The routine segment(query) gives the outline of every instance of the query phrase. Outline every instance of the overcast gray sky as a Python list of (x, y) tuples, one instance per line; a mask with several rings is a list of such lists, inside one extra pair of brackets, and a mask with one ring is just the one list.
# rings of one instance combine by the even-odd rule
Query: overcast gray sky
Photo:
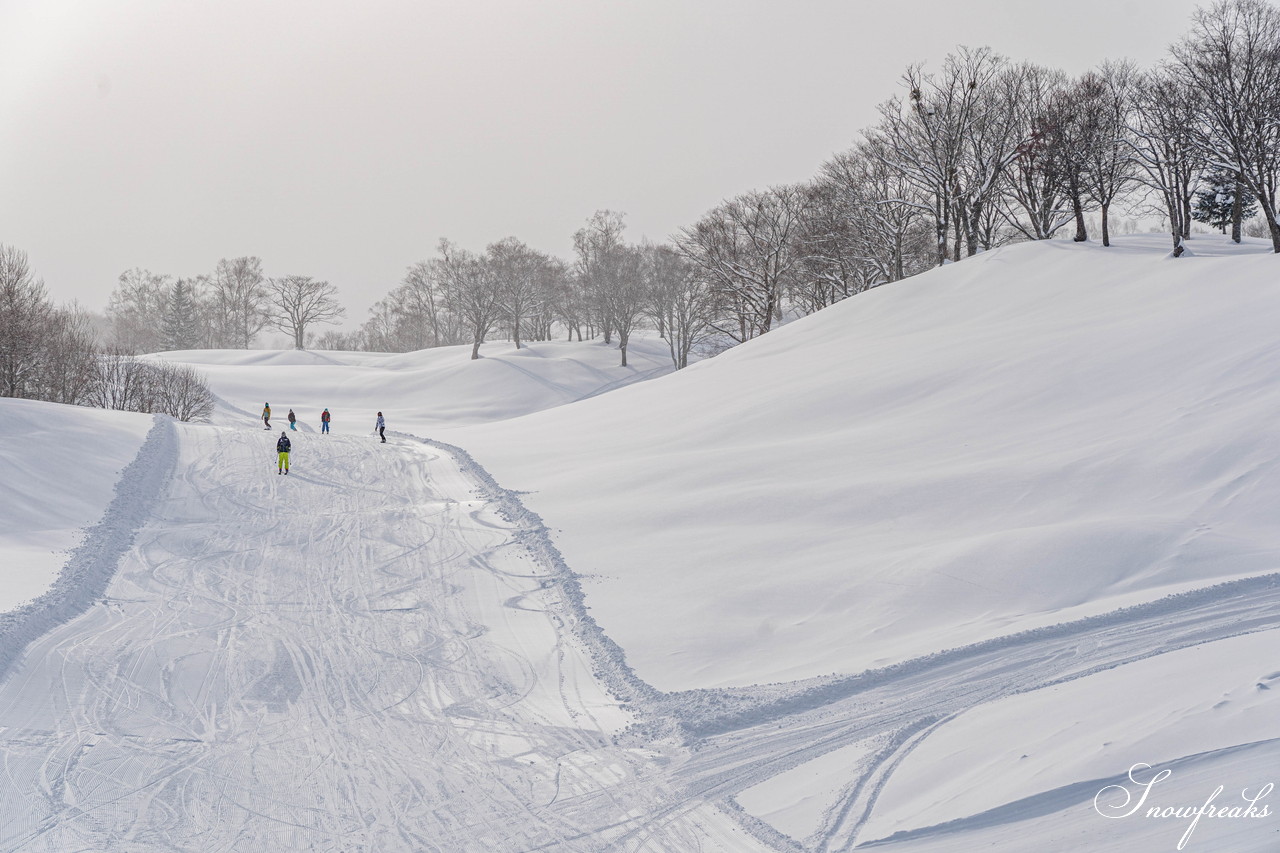
[(630, 238), (663, 239), (725, 198), (750, 189), (805, 179), (875, 119), (875, 105), (895, 93), (899, 75), (913, 61), (935, 66), (959, 43), (1080, 72), (1110, 57), (1154, 63), (1187, 26), (1194, 0), (1077, 0), (1070, 4), (998, 0), (865, 2), (720, 0), (372, 0), (365, 2), (238, 0), (0, 0), (0, 242), (24, 249), (54, 298), (101, 310), (121, 271), (137, 266), (181, 277), (211, 272), (219, 258), (258, 254), (268, 275), (302, 274), (338, 285), (353, 327), (400, 279), (409, 264), (430, 257), (440, 236), (475, 250), (508, 235), (568, 258), (572, 234), (596, 208), (626, 212)]

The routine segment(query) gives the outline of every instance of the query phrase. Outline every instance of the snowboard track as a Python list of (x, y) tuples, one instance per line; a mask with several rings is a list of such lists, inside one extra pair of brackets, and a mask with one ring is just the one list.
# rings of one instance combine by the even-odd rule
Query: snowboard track
[[(579, 577), (570, 569), (541, 517), (523, 505), (519, 493), (503, 488), (466, 450), (437, 440), (390, 433), (450, 457), (479, 500), (512, 528), (513, 541), (541, 568), (535, 586), (507, 601), (505, 607), (543, 612), (589, 656), (592, 674), (634, 717), (632, 726), (612, 736), (614, 747), (662, 750), (670, 762), (659, 778), (638, 768), (636, 778), (616, 790), (570, 793), (561, 788), (569, 751), (556, 761), (553, 793), (526, 817), (542, 842), (526, 849), (676, 849), (699, 838), (689, 833), (707, 823), (692, 812), (699, 808), (725, 815), (760, 848), (791, 851), (843, 851), (868, 841), (859, 837), (893, 771), (929, 733), (964, 711), (1001, 698), (1080, 678), (1150, 656), (1280, 626), (1280, 573), (1234, 580), (1083, 619), (1008, 635), (855, 674), (752, 687), (662, 693), (647, 683), (628, 665), (625, 653), (589, 614)], [(170, 419), (157, 417), (136, 458), (125, 468), (103, 519), (85, 534), (51, 591), (19, 610), (0, 616), (0, 687), (28, 644), (99, 603), (122, 559), (153, 514), (178, 461), (178, 431)], [(817, 832), (805, 839), (791, 838), (739, 806), (738, 793), (831, 751), (862, 742), (879, 745), (856, 768)], [(318, 667), (302, 646), (279, 646), (258, 702), (286, 705)], [(515, 661), (506, 677), (490, 682), (504, 694), (493, 708), (460, 704), (446, 710), (447, 715), (483, 728), (496, 722), (493, 711), (521, 701), (536, 685)], [(426, 630), (422, 648), (401, 665), (438, 666), (453, 640)], [(980, 815), (902, 835), (901, 839), (959, 831), (1014, 813), (1002, 806), (991, 815)], [(623, 806), (636, 800), (641, 785), (652, 785), (652, 801), (641, 816)], [(369, 725), (415, 698), (412, 692), (384, 707), (368, 709)], [(402, 839), (407, 849), (429, 849), (427, 836), (405, 828)], [(68, 770), (77, 766), (91, 738), (58, 758)], [(592, 803), (612, 802), (620, 819), (602, 824)], [(1056, 803), (1085, 789), (1076, 784), (1035, 801)], [(459, 747), (442, 734), (435, 748), (445, 762)], [(366, 830), (347, 822), (338, 834), (356, 839)], [(229, 631), (244, 614), (230, 607), (225, 621)], [(412, 614), (415, 607), (388, 606), (375, 612)], [(584, 740), (567, 732), (559, 742), (566, 749)], [(46, 795), (59, 798), (65, 770)], [(566, 798), (572, 806), (556, 814), (547, 810)], [(334, 817), (299, 813), (299, 821)], [(414, 787), (413, 801), (430, 794)], [(169, 783), (158, 777), (147, 784), (159, 787)], [(486, 555), (471, 558), (484, 569)], [(564, 657), (563, 638), (554, 653)], [(199, 742), (194, 736), (170, 742)]]

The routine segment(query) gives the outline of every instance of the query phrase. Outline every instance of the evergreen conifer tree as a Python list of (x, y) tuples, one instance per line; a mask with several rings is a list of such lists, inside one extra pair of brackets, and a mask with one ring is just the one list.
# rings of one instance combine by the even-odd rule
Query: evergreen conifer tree
[(1236, 178), (1229, 170), (1215, 169), (1204, 178), (1204, 189), (1197, 192), (1195, 205), (1192, 214), (1193, 219), (1207, 224), (1223, 233), (1233, 222), (1233, 212), (1237, 187), (1240, 187), (1240, 220), (1247, 220), (1256, 214), (1258, 208), (1256, 196), (1245, 187), (1238, 185)]
[(167, 296), (163, 319), (163, 340), (167, 350), (183, 350), (197, 348), (200, 339), (197, 313), (198, 307), (195, 293), (190, 283), (184, 279), (179, 279), (170, 290)]

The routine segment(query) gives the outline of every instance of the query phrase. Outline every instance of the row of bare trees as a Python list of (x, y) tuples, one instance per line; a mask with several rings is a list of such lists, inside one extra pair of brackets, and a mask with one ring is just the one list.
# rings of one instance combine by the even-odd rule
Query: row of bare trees
[[(1076, 78), (1030, 62), (1016, 63), (985, 49), (957, 49), (934, 71), (911, 65), (903, 75), (901, 92), (879, 106), (879, 119), (847, 150), (833, 155), (810, 181), (747, 192), (722, 202), (662, 244), (628, 242), (622, 214), (599, 210), (574, 234), (572, 259), (558, 259), (509, 236), (477, 253), (442, 239), (434, 257), (415, 263), (357, 331), (327, 331), (314, 342), (322, 348), (403, 351), (443, 345), (469, 345), (472, 359), (494, 334), (522, 344), (559, 335), (617, 343), (624, 366), (634, 331), (653, 327), (667, 342), (674, 366), (683, 368), (696, 351), (712, 352), (759, 336), (792, 317), (809, 314), (855, 294), (1003, 244), (1070, 233), (1079, 242), (1088, 238), (1086, 218), (1099, 217), (1101, 244), (1110, 246), (1114, 209), (1161, 218), (1168, 226), (1174, 256), (1182, 255), (1195, 218), (1226, 228), (1240, 241), (1243, 221), (1255, 207), (1276, 252), (1280, 252), (1277, 187), (1280, 170), (1280, 12), (1265, 0), (1222, 0), (1196, 13), (1188, 31), (1159, 66), (1144, 70), (1128, 62), (1108, 62)], [(266, 279), (258, 258), (222, 260), (211, 275), (175, 280), (139, 269), (124, 273), (107, 309), (116, 348), (126, 352), (249, 346), (265, 327), (286, 331), (299, 349), (312, 341), (313, 327), (342, 317), (333, 286), (304, 276)], [(69, 340), (86, 333), (74, 313), (58, 315)]]
[(443, 241), (436, 259), (416, 264), (357, 335), (331, 337), (329, 344), (385, 350), (470, 342), (474, 358), (485, 337), (500, 330), (516, 341), (549, 337), (557, 326), (570, 336), (616, 338), (624, 362), (632, 330), (646, 324), (667, 338), (677, 367), (698, 344), (720, 349), (759, 336), (790, 317), (808, 314), (862, 291), (1014, 241), (1051, 239), (1067, 230), (1077, 242), (1088, 239), (1087, 218), (1098, 217), (1102, 245), (1110, 246), (1116, 207), (1167, 222), (1175, 258), (1183, 253), (1195, 218), (1231, 230), (1235, 241), (1256, 204), (1276, 252), (1280, 252), (1276, 193), (1280, 159), (1280, 13), (1264, 0), (1223, 0), (1196, 13), (1189, 32), (1171, 49), (1169, 60), (1145, 71), (1130, 62), (1108, 62), (1076, 78), (1031, 62), (1015, 63), (986, 49), (958, 49), (934, 73), (913, 65), (902, 76), (902, 93), (881, 104), (878, 121), (848, 150), (834, 155), (809, 182), (747, 192), (723, 202), (673, 236), (670, 245), (629, 245), (620, 215), (601, 210), (574, 237), (575, 259), (564, 263), (508, 238), (475, 255)]
[(1277, 176), (1280, 171), (1280, 12), (1264, 0), (1223, 0), (1196, 13), (1189, 32), (1170, 50), (1170, 59), (1147, 71), (1127, 62), (1108, 62), (1076, 79), (1031, 63), (1016, 64), (985, 49), (962, 49), (948, 57), (936, 74), (914, 65), (902, 76), (904, 94), (881, 104), (879, 121), (848, 156), (885, 168), (902, 185), (874, 199), (883, 206), (921, 210), (933, 233), (934, 263), (956, 260), (1015, 238), (1046, 239), (1074, 221), (1076, 241), (1086, 239), (1085, 212), (1100, 212), (1103, 245), (1110, 245), (1109, 214), (1117, 201), (1158, 214), (1168, 225), (1175, 256), (1182, 254), (1196, 212), (1196, 192), (1211, 183), (1214, 197), (1232, 207), (1233, 237), (1238, 240), (1247, 204), (1256, 199), (1275, 251), (1280, 252), (1276, 205)]
[(328, 282), (295, 275), (267, 279), (257, 256), (220, 260), (212, 274), (176, 279), (137, 268), (121, 274), (106, 309), (115, 348), (134, 353), (207, 348), (249, 348), (264, 329), (273, 328), (291, 335), (295, 347), (302, 350), (308, 339), (308, 333), (315, 325), (337, 321), (345, 312), (336, 300), (336, 288)]
[(213, 396), (199, 373), (187, 366), (140, 359), (120, 351), (102, 352), (86, 315), (74, 308), (58, 308), (49, 299), (42, 282), (33, 275), (25, 252), (0, 244), (0, 396), (138, 412), (165, 413), (183, 420), (207, 419), (213, 408)]
[(599, 337), (618, 346), (625, 367), (632, 333), (643, 326), (662, 330), (676, 367), (687, 365), (692, 349), (706, 338), (712, 315), (690, 265), (672, 246), (628, 243), (622, 213), (598, 210), (574, 236), (575, 258), (568, 262), (532, 248), (512, 236), (491, 244), (480, 254), (441, 239), (435, 257), (411, 265), (400, 285), (372, 308), (369, 320), (353, 333), (328, 332), (318, 341), (321, 348), (403, 351), (446, 345), (470, 345), (472, 359), (478, 358), (481, 344), (500, 333), (520, 347), (530, 341), (548, 340), (558, 333), (579, 341)]

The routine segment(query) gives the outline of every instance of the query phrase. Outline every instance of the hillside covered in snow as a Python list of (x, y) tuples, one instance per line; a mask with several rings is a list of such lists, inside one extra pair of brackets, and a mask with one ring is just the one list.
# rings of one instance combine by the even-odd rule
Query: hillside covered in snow
[[(0, 399), (10, 485), (0, 518), (0, 562), (9, 574), (4, 609), (40, 594), (62, 561), (69, 567), (39, 618), (0, 620), (0, 755), (0, 850), (147, 849), (441, 849), (798, 850), (1158, 850), (1175, 849), (1191, 817), (1123, 814), (1145, 779), (1155, 808), (1216, 803), (1239, 813), (1193, 827), (1186, 849), (1268, 851), (1280, 841), (1278, 818), (1243, 814), (1251, 796), (1266, 806), (1280, 748), (1280, 559), (1276, 425), (1280, 420), (1280, 292), (1267, 247), (1198, 237), (1191, 255), (1172, 260), (1158, 238), (1130, 237), (1111, 248), (1050, 242), (1012, 246), (863, 294), (674, 374), (660, 339), (633, 341), (628, 369), (603, 342), (490, 343), (476, 362), (463, 347), (403, 354), (213, 351), (156, 354), (203, 370), (220, 402), (211, 425)], [(276, 474), (273, 443), (291, 407), (300, 418), (289, 477)], [(377, 410), (388, 417), (388, 445), (370, 435)], [(333, 435), (317, 434), (322, 408), (334, 413)], [(272, 433), (257, 420), (264, 400), (273, 406)]]
[(570, 565), (585, 575), (592, 613), (626, 650), (639, 675), (664, 690), (739, 685), (856, 671), (1003, 634), (1103, 612), (1200, 586), (1277, 570), (1280, 552), (1274, 509), (1280, 502), (1275, 429), (1280, 420), (1280, 299), (1273, 258), (1260, 244), (1241, 248), (1204, 236), (1195, 256), (1172, 261), (1158, 239), (1134, 237), (1111, 249), (1055, 241), (1013, 246), (858, 296), (668, 378), (530, 417), (464, 431), (455, 437), (507, 487), (530, 492), (525, 501), (549, 521)]

